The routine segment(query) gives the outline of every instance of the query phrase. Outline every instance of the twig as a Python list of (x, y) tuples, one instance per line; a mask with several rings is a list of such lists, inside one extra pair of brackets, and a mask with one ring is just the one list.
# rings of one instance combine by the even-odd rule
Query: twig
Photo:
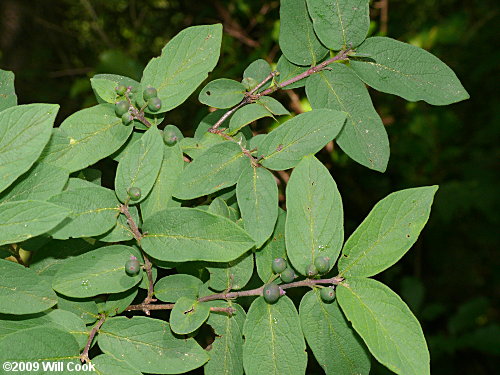
[(100, 320), (95, 324), (90, 333), (88, 338), (87, 343), (80, 357), (81, 362), (83, 362), (88, 363), (89, 361), (88, 353), (90, 349), (90, 347), (95, 336), (106, 319), (106, 317), (104, 314), (100, 314)]
[(274, 76), (280, 72), (273, 72), (254, 88), (251, 92), (247, 93), (240, 103), (225, 113), (212, 127), (207, 130), (210, 132), (215, 132), (226, 119), (243, 106), (253, 102), (259, 98), (273, 93), (278, 90), (283, 88), (309, 76), (326, 68), (330, 64), (338, 61), (347, 60), (349, 59), (348, 53), (352, 50), (349, 48), (339, 52), (337, 55), (315, 66), (310, 68), (304, 72), (283, 82), (278, 85), (275, 85), (259, 93), (255, 94), (255, 92)]
[(142, 238), (142, 234), (139, 229), (137, 225), (131, 215), (128, 208), (128, 205), (122, 203), (119, 207), (120, 212), (124, 214), (125, 215), (127, 219), (127, 223), (129, 226), (131, 230), (134, 237), (139, 244)]
[[(176, 304), (170, 303), (168, 304), (149, 304), (151, 305), (145, 304), (131, 305), (127, 307), (126, 311), (138, 311), (161, 310), (172, 310)], [(222, 312), (231, 315), (235, 312), (235, 309), (231, 307), (210, 307), (210, 312)]]
[[(143, 255), (145, 263), (144, 266), (148, 279), (148, 292), (147, 296), (143, 302), (146, 305), (157, 301), (154, 297), (153, 299), (154, 291), (154, 284), (152, 272), (152, 264), (149, 259), (147, 255), (146, 255), (143, 250)], [(149, 315), (149, 312), (145, 310), (146, 315)]]

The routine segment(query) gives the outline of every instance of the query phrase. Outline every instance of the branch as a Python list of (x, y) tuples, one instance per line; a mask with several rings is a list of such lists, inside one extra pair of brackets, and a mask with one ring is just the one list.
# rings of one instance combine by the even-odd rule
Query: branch
[(119, 207), (120, 212), (125, 215), (127, 219), (127, 223), (129, 226), (131, 230), (134, 237), (139, 244), (142, 238), (142, 234), (139, 229), (137, 225), (131, 215), (129, 211), (128, 206), (127, 204), (121, 204)]
[[(137, 305), (131, 305), (127, 307), (126, 311), (142, 311), (146, 312), (150, 310), (172, 310), (176, 304), (171, 303), (167, 304), (146, 304), (142, 303)], [(231, 315), (235, 312), (235, 309), (231, 307), (210, 307), (210, 312), (222, 312)]]
[(95, 325), (92, 329), (89, 335), (86, 346), (85, 346), (84, 350), (80, 356), (81, 363), (82, 362), (88, 363), (89, 361), (88, 353), (90, 349), (90, 347), (95, 336), (106, 319), (106, 317), (104, 314), (100, 314), (100, 319)]
[(280, 72), (272, 72), (250, 92), (246, 94), (240, 103), (225, 113), (208, 131), (211, 132), (215, 132), (222, 123), (235, 112), (240, 108), (255, 101), (259, 98), (273, 93), (278, 90), (283, 88), (309, 76), (326, 68), (328, 65), (338, 61), (349, 60), (348, 52), (352, 51), (349, 47), (348, 49), (342, 50), (335, 56), (322, 62), (322, 63), (310, 68), (304, 72), (279, 84), (276, 84), (260, 93), (255, 94), (256, 91), (272, 78)]

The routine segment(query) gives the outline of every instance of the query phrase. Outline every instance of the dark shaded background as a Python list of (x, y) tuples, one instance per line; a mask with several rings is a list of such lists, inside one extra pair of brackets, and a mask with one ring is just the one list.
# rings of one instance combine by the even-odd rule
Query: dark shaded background
[[(434, 374), (493, 374), (497, 369), (494, 359), (500, 352), (498, 261), (499, 199), (498, 168), (499, 154), (498, 68), (499, 61), (494, 38), (498, 32), (498, 2), (494, 0), (467, 1), (463, 0), (383, 0), (371, 4), (372, 16), (371, 35), (386, 35), (428, 49), (454, 69), (471, 96), (471, 100), (444, 107), (434, 107), (421, 102), (411, 103), (397, 97), (371, 91), (375, 105), (387, 128), (391, 144), (391, 158), (387, 172), (382, 175), (357, 165), (335, 148), (330, 152), (323, 150), (320, 157), (329, 166), (343, 196), (348, 234), (358, 225), (377, 201), (396, 189), (435, 184), (440, 185), (429, 223), (412, 250), (397, 264), (378, 277), (403, 296), (422, 324), (430, 347)], [(98, 73), (116, 73), (139, 79), (142, 69), (150, 58), (157, 55), (168, 40), (183, 28), (191, 25), (223, 22), (225, 34), (220, 62), (210, 79), (221, 77), (240, 79), (247, 64), (260, 57), (275, 63), (278, 57), (279, 0), (190, 1), (170, 0), (1, 0), (0, 5), (0, 68), (16, 72), (16, 88), (20, 103), (48, 102), (61, 104), (58, 122), (83, 107), (96, 104), (88, 79)], [(197, 102), (196, 93), (183, 105), (167, 115), (166, 122), (178, 125), (188, 136), (208, 110)], [(298, 112), (303, 106), (304, 91), (299, 90), (278, 93), (276, 97)], [(263, 120), (254, 129), (264, 129), (271, 124)], [(374, 373), (386, 373), (385, 369), (375, 365)]]

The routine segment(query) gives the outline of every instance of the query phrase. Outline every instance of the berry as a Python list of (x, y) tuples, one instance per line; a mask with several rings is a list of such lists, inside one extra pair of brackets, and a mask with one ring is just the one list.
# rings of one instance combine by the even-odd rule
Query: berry
[(162, 103), (160, 99), (156, 97), (154, 98), (152, 98), (147, 101), (149, 111), (155, 112), (159, 111), (162, 105)]
[(130, 124), (133, 120), (133, 117), (128, 111), (121, 116), (122, 123), (125, 125), (126, 125)]
[(127, 87), (123, 85), (117, 85), (119, 86), (115, 87), (115, 91), (118, 95), (123, 96), (127, 90)]
[(295, 273), (293, 269), (291, 267), (287, 267), (284, 271), (281, 272), (280, 276), (281, 280), (285, 283), (289, 283), (294, 281), (295, 277)]
[(143, 92), (143, 97), (145, 101), (147, 101), (152, 98), (156, 98), (158, 94), (156, 89), (152, 87), (147, 87)]
[(313, 264), (309, 264), (306, 269), (306, 275), (309, 277), (313, 277), (317, 275), (318, 273), (318, 271), (315, 265)]
[(163, 133), (163, 135), (164, 143), (169, 146), (173, 146), (183, 138), (182, 132), (174, 125), (168, 125), (164, 128)]
[(128, 102), (124, 100), (125, 101), (119, 101), (115, 103), (115, 111), (116, 115), (120, 117), (126, 113), (128, 112), (130, 106)]
[(314, 264), (319, 273), (322, 274), (328, 272), (330, 268), (330, 257), (320, 256), (314, 260)]
[(135, 259), (131, 259), (127, 261), (125, 265), (125, 269), (126, 273), (130, 276), (134, 276), (138, 274), (140, 270), (140, 264), (138, 260), (134, 257), (133, 258)]
[(127, 192), (131, 200), (136, 201), (140, 199), (141, 197), (141, 189), (137, 187), (130, 187)]
[(284, 271), (287, 267), (287, 263), (285, 259), (283, 258), (277, 258), (273, 260), (272, 265), (272, 269), (274, 273), (280, 273)]
[(263, 290), (263, 296), (266, 302), (267, 302), (271, 304), (275, 302), (280, 298), (282, 289), (276, 284), (272, 283), (267, 285), (266, 285)]
[(335, 290), (331, 287), (325, 287), (320, 289), (320, 295), (323, 301), (328, 302), (330, 302), (334, 300), (336, 296)]

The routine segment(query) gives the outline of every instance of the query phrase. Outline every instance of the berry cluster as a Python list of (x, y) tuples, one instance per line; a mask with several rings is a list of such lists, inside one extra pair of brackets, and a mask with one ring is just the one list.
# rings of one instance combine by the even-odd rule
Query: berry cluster
[[(134, 105), (134, 98), (137, 89), (131, 86), (126, 87), (125, 85), (118, 85), (115, 89), (116, 94), (120, 97), (120, 100), (115, 103), (115, 112), (117, 116), (121, 118), (124, 125), (130, 124), (135, 119), (134, 114), (139, 112)], [(156, 88), (152, 87), (147, 87), (143, 92), (142, 98), (145, 104), (141, 111), (146, 107), (152, 112), (158, 112), (161, 108), (162, 104), (161, 100), (157, 97), (158, 95)], [(136, 104), (139, 106), (140, 100), (136, 100)]]

